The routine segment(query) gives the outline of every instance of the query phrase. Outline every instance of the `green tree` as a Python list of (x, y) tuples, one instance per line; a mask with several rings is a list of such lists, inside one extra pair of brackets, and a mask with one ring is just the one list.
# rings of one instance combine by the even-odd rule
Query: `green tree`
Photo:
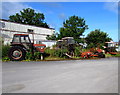
[(26, 9), (22, 9), (24, 10), (19, 12), (21, 13), (17, 13), (14, 15), (9, 16), (9, 21), (20, 23), (25, 24), (33, 25), (41, 27), (49, 28), (49, 27), (45, 21), (44, 23), (44, 20), (45, 18), (43, 13), (36, 13), (35, 10), (31, 9), (32, 8), (28, 8)]
[(80, 43), (78, 42), (81, 42), (80, 36), (83, 34), (86, 29), (88, 29), (88, 24), (87, 26), (84, 19), (74, 15), (74, 16), (69, 17), (69, 19), (64, 22), (63, 23), (63, 27), (60, 28), (60, 34), (58, 34), (58, 39), (60, 39), (64, 37), (73, 37), (76, 41), (76, 42)]
[(53, 35), (47, 35), (46, 39), (49, 40), (57, 40), (57, 38), (55, 34), (51, 34)]
[(86, 39), (87, 47), (90, 48), (95, 47), (102, 46), (106, 43), (105, 42), (113, 40), (109, 37), (108, 38), (108, 34), (104, 32), (99, 29), (94, 30), (96, 31), (92, 31), (87, 35)]

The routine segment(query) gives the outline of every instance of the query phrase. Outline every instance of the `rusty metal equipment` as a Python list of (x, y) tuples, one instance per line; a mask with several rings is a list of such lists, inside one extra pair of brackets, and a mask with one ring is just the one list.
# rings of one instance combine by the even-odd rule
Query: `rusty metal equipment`
[(32, 43), (30, 39), (28, 34), (14, 34), (11, 44), (11, 47), (8, 54), (9, 58), (14, 61), (20, 61), (25, 59), (26, 54), (28, 51), (32, 53), (32, 54), (34, 58), (34, 52), (36, 51), (40, 52), (40, 59), (43, 60), (44, 58), (44, 54), (43, 56), (46, 45), (44, 44), (36, 44)]
[(74, 52), (76, 44), (74, 38), (72, 37), (66, 37), (62, 38), (62, 39), (57, 41), (57, 45), (56, 43), (58, 49), (67, 49), (69, 51), (64, 54), (70, 58), (72, 58), (73, 55), (74, 57)]

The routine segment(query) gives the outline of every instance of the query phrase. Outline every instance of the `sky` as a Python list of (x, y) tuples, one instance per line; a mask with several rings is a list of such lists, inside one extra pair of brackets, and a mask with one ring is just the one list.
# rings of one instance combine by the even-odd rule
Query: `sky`
[(31, 8), (33, 9), (37, 12), (43, 13), (45, 16), (45, 22), (52, 28), (54, 28), (56, 33), (59, 33), (59, 29), (63, 26), (63, 22), (69, 18), (69, 17), (74, 15), (85, 19), (86, 23), (87, 24), (89, 29), (84, 32), (84, 35), (87, 36), (90, 32), (96, 30), (94, 29), (99, 29), (104, 32), (108, 33), (109, 37), (111, 37), (115, 42), (118, 41), (118, 3), (116, 2), (3, 2), (2, 5), (2, 19), (8, 19), (10, 15), (15, 15), (13, 14), (18, 13), (23, 9), (27, 8)]

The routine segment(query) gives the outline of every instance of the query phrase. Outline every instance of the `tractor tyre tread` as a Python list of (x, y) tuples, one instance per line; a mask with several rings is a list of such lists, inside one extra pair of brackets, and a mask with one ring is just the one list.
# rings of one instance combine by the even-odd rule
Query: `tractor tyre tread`
[[(10, 60), (15, 61), (21, 61), (25, 59), (26, 53), (26, 52), (22, 47), (18, 46), (13, 46), (9, 49), (8, 56), (10, 59)], [(16, 50), (19, 50), (17, 49), (21, 50), (22, 54), (22, 55), (19, 59), (15, 59), (12, 57), (12, 53)]]

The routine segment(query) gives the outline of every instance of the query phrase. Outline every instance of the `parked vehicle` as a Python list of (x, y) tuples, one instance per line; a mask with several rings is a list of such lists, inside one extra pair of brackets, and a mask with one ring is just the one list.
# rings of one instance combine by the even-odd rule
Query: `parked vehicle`
[[(68, 51), (68, 52), (64, 54), (70, 58), (73, 58), (74, 56), (75, 51), (75, 47), (79, 45), (76, 43), (75, 42), (74, 38), (72, 37), (66, 37), (62, 38), (62, 39), (57, 41), (57, 48), (63, 49), (67, 49)], [(101, 58), (105, 58), (105, 54), (104, 54), (102, 49), (97, 48), (96, 50), (94, 47), (94, 49), (87, 52), (82, 52), (80, 56), (84, 58), (97, 57)], [(79, 53), (81, 51), (80, 49)]]
[(43, 60), (44, 58), (44, 52), (46, 45), (44, 44), (34, 44), (34, 42), (32, 43), (30, 39), (28, 34), (14, 34), (13, 39), (11, 43), (11, 47), (8, 54), (9, 58), (14, 61), (20, 61), (25, 59), (26, 54), (28, 51), (32, 53), (32, 54), (34, 58), (34, 52), (36, 51), (40, 52), (40, 59)]
[(58, 49), (67, 49), (68, 51), (68, 52), (64, 54), (70, 58), (73, 56), (74, 56), (74, 52), (76, 44), (74, 38), (72, 37), (65, 37), (63, 38), (62, 39), (57, 41), (57, 45), (56, 43)]

